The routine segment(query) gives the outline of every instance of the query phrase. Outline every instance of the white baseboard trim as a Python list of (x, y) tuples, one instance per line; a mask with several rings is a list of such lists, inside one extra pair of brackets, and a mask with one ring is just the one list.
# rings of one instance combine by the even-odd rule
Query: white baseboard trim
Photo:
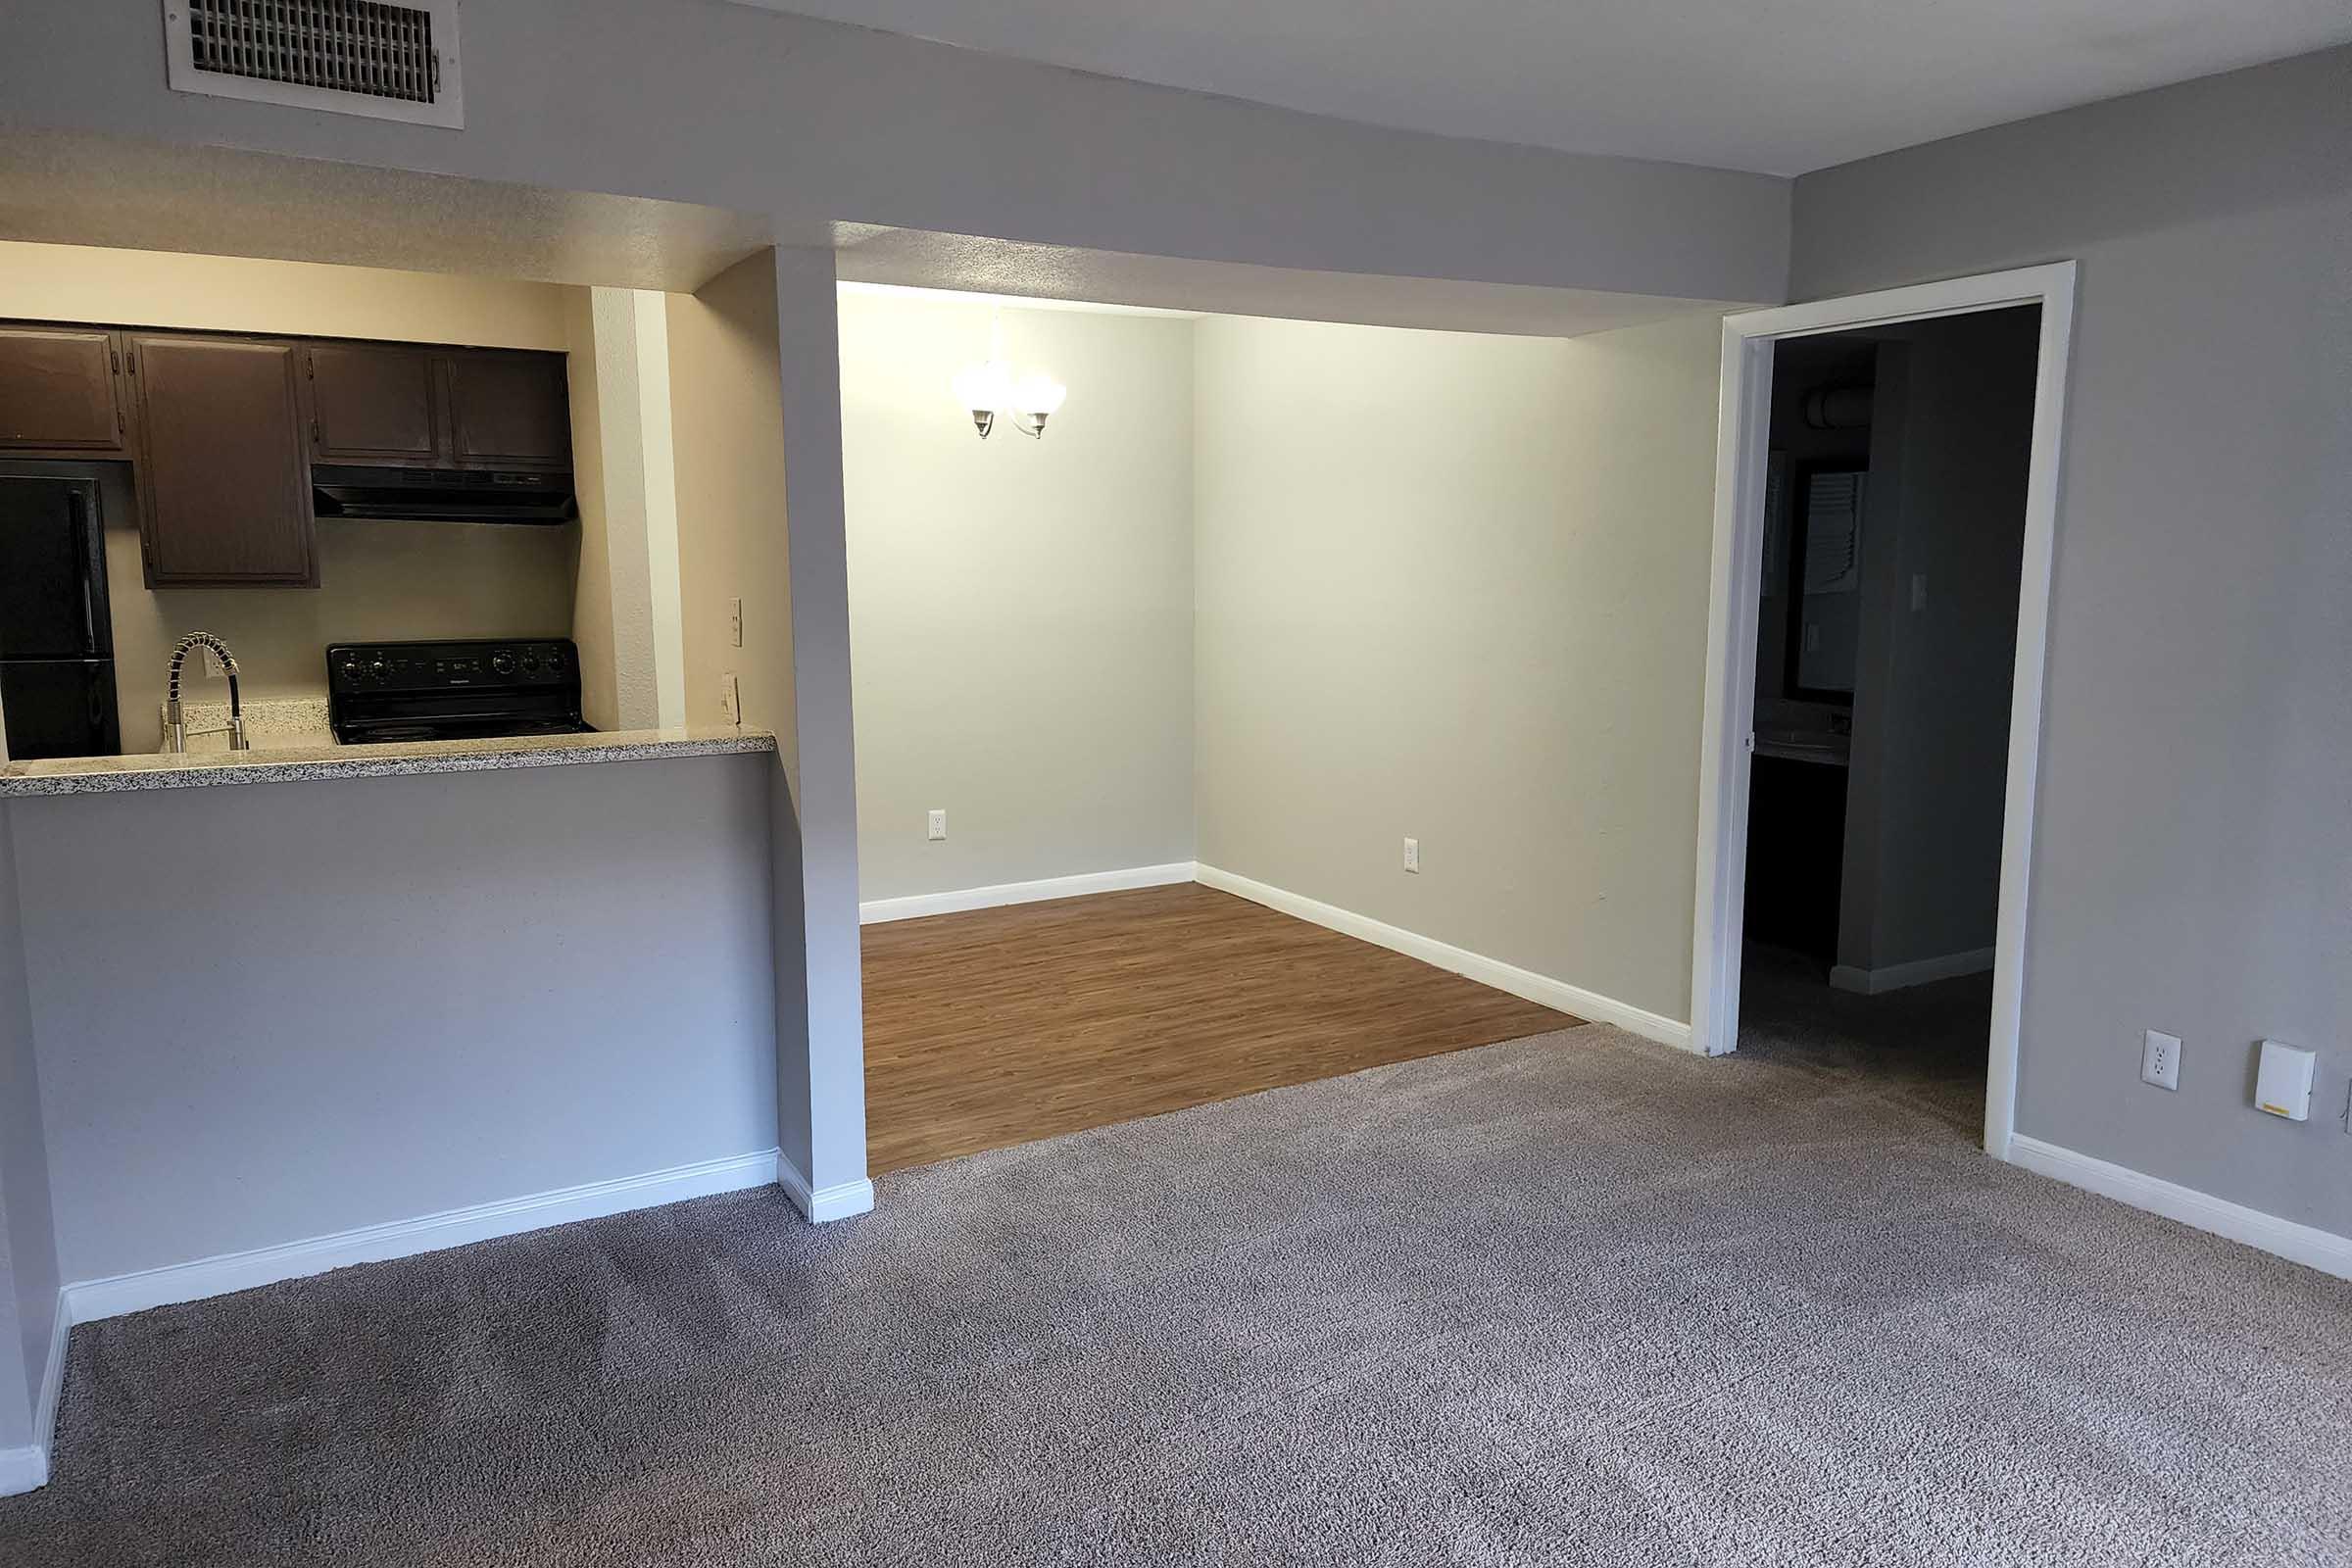
[(1402, 954), (1462, 976), (1587, 1020), (1610, 1024), (1648, 1039), (1684, 1050), (1693, 1049), (1690, 1025), (1570, 984), (1203, 863), (1198, 867), (1196, 879), (1202, 885), (1242, 897), (1277, 910)]
[(2026, 1169), (2344, 1279), (2352, 1280), (2352, 1239), (2258, 1210), (2022, 1134), (2012, 1136), (2008, 1159)]
[(875, 1204), (871, 1180), (864, 1178), (811, 1191), (803, 1175), (789, 1160), (778, 1157), (776, 1182), (808, 1219), (814, 1223), (826, 1223), (870, 1211)]
[(1834, 989), (1868, 996), (1953, 978), (1990, 971), (1994, 967), (1995, 950), (1990, 947), (1943, 955), (1874, 969), (1838, 964), (1830, 969), (1829, 983)]
[(72, 1322), (65, 1290), (59, 1290), (50, 1344), (39, 1389), (35, 1392), (32, 1418), (33, 1444), (0, 1450), (0, 1496), (20, 1494), (43, 1487), (48, 1479), (49, 1457), (54, 1442)]
[(163, 1305), (222, 1295), (355, 1264), (413, 1255), (509, 1235), (777, 1182), (779, 1157), (772, 1149), (373, 1225), (320, 1237), (67, 1286), (65, 1294), (72, 1324), (86, 1323)]
[(858, 906), (861, 925), (1004, 906), (1195, 881), (1195, 862), (1185, 861), (864, 902)]
[(42, 1488), (48, 1480), (48, 1458), (46, 1448), (38, 1446), (0, 1448), (0, 1497), (22, 1494)]

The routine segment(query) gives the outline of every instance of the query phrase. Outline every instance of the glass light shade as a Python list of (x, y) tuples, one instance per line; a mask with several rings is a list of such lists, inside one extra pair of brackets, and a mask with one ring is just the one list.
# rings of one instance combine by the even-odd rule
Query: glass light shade
[(1067, 387), (1043, 373), (1032, 373), (1021, 380), (1014, 393), (1011, 407), (1018, 413), (1044, 416), (1053, 415), (1060, 409), (1067, 396)]
[(962, 408), (973, 412), (993, 412), (1012, 408), (1014, 401), (1014, 382), (1008, 366), (999, 359), (968, 366), (955, 376), (952, 384), (956, 399)]

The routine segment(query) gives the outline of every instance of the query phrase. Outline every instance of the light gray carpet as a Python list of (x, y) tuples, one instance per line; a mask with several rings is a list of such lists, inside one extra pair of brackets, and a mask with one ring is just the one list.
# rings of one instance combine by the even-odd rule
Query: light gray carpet
[(74, 1341), (57, 1478), (46, 1492), (0, 1504), (5, 1564), (2342, 1564), (2352, 1559), (2352, 1287), (1990, 1162), (1956, 1130), (1952, 1075), (1877, 1059), (1818, 1021), (1756, 1034), (1754, 1054), (1707, 1062), (1593, 1027), (1405, 1064), (889, 1177), (871, 1217), (812, 1231), (773, 1193), (732, 1195), (84, 1327)]

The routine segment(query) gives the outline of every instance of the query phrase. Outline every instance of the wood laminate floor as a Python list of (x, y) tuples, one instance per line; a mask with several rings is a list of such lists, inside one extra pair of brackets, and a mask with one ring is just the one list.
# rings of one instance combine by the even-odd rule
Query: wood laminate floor
[(1356, 940), (1193, 883), (877, 924), (862, 931), (869, 1167), (877, 1173), (1385, 1064), (1569, 1027), (1580, 1020)]

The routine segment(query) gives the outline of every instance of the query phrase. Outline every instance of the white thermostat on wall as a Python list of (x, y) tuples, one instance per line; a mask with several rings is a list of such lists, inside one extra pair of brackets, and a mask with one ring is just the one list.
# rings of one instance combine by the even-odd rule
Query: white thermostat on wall
[(2261, 1111), (2294, 1121), (2307, 1121), (2314, 1083), (2316, 1053), (2267, 1039), (2261, 1042), (2254, 1103)]

